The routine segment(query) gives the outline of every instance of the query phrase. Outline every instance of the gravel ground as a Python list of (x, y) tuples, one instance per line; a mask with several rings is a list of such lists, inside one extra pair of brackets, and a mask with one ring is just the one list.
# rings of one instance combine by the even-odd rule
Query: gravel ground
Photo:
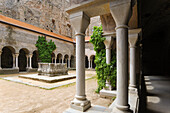
[[(0, 113), (61, 113), (68, 108), (69, 108), (70, 103), (73, 99), (75, 95), (75, 84), (64, 86), (51, 90), (40, 89), (40, 88), (29, 86), (26, 85), (13, 82), (0, 79)], [(98, 94), (95, 93), (95, 89), (97, 88), (97, 81), (94, 77), (93, 79), (86, 80), (86, 94), (88, 99), (91, 100), (91, 103), (97, 105), (108, 107), (112, 101), (113, 100), (100, 98)], [(95, 71), (86, 71), (86, 75), (95, 75)], [(75, 73), (75, 71), (70, 71), (71, 73)]]

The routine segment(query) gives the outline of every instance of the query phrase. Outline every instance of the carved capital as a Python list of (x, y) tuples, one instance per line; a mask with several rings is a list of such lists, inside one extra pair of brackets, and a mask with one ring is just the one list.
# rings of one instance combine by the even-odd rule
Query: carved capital
[(83, 35), (84, 37), (86, 29), (90, 23), (90, 17), (87, 15), (82, 11), (78, 12), (72, 13), (70, 15), (70, 19), (71, 23), (73, 26), (76, 32), (76, 35)]
[(113, 41), (115, 37), (116, 33), (114, 32), (110, 32), (112, 33), (104, 33), (103, 35), (106, 39), (104, 42), (106, 49), (111, 49), (112, 44), (113, 46)]
[(29, 54), (30, 59), (33, 55), (34, 54)]
[(131, 49), (131, 47), (134, 48), (136, 47), (136, 44), (139, 38), (139, 34), (141, 31), (140, 27), (139, 29), (137, 29), (129, 30), (129, 39), (128, 39), (130, 47)]
[(128, 23), (132, 14), (132, 0), (116, 0), (111, 2), (110, 3), (110, 11), (116, 23), (116, 26), (118, 27), (122, 26), (120, 27), (125, 27), (127, 28)]
[(19, 53), (15, 53), (15, 56), (18, 57), (19, 55)]

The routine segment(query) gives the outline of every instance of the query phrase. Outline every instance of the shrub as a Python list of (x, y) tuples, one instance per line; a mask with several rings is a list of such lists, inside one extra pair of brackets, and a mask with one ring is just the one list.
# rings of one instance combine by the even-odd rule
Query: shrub
[(51, 63), (51, 56), (54, 50), (56, 49), (56, 44), (55, 46), (54, 41), (53, 43), (51, 39), (48, 43), (46, 40), (44, 36), (38, 36), (38, 39), (35, 45), (37, 47), (39, 55), (39, 60), (40, 58), (41, 62), (47, 63)]
[(112, 49), (111, 59), (111, 63), (109, 64), (106, 63), (106, 52), (104, 43), (105, 37), (102, 36), (103, 30), (101, 25), (100, 27), (94, 26), (93, 29), (93, 36), (92, 34), (90, 42), (93, 44), (94, 47), (95, 52), (96, 51), (95, 61), (94, 61), (96, 65), (95, 69), (96, 69), (97, 76), (98, 82), (98, 88), (96, 91), (98, 94), (99, 92), (104, 86), (105, 88), (106, 80), (110, 81), (111, 85), (111, 86), (115, 88), (116, 86), (116, 55), (114, 51)]

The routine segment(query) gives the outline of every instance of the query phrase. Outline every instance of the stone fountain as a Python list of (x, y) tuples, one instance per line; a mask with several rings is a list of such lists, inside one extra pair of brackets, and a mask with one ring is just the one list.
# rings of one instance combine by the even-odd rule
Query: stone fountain
[(58, 63), (53, 64), (55, 63), (38, 63), (39, 66), (38, 71), (38, 75), (41, 75), (51, 77), (62, 75), (68, 75), (68, 72), (67, 65), (65, 62), (64, 64)]

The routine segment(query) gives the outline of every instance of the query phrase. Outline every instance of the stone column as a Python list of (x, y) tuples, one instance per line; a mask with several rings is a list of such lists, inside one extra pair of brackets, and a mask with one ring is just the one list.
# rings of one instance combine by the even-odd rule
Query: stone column
[(29, 57), (30, 56), (26, 55), (27, 59), (27, 69), (29, 66), (28, 67), (29, 62)]
[(29, 55), (29, 59), (30, 63), (29, 61), (30, 65), (29, 63), (29, 68), (32, 69), (32, 56), (34, 55), (30, 54)]
[[(115, 33), (104, 33), (103, 35), (106, 39), (104, 42), (106, 50), (106, 63), (109, 64), (111, 63), (111, 49), (113, 42), (113, 34)], [(106, 80), (106, 88), (104, 89), (109, 90), (113, 89), (112, 88), (110, 84), (110, 81)]]
[(2, 52), (0, 50), (0, 69), (2, 69), (1, 64), (1, 56)]
[[(136, 67), (136, 44), (138, 40), (138, 33), (133, 33), (129, 32), (131, 33), (129, 36), (129, 41), (130, 55), (130, 82), (129, 89), (134, 90), (136, 90), (137, 86), (137, 82)], [(132, 30), (134, 31), (130, 30), (130, 31), (135, 32), (135, 31), (140, 32), (140, 28), (138, 31), (138, 29), (136, 30)]]
[(85, 33), (86, 29), (88, 26), (90, 22), (90, 18), (83, 12), (81, 11), (79, 12), (78, 12), (70, 14), (70, 20), (74, 28), (76, 33), (75, 32), (76, 40), (76, 93), (75, 98), (71, 103), (71, 108), (76, 109), (82, 111), (84, 111), (91, 107), (91, 105), (90, 101), (86, 99), (85, 90), (85, 58)]
[(91, 61), (89, 57), (88, 62), (89, 64), (88, 69), (92, 68), (90, 67), (91, 65)]
[(63, 61), (61, 62), (63, 65), (64, 61), (64, 58), (60, 59)]
[(56, 64), (56, 58), (57, 60), (56, 56), (55, 59), (54, 63)]
[(13, 68), (15, 68), (15, 54), (13, 54)]
[(70, 57), (68, 60), (68, 68), (70, 68)]
[(123, 113), (130, 112), (129, 109), (130, 107), (128, 103), (128, 26), (127, 26), (131, 16), (132, 8), (131, 3), (132, 5), (131, 0), (117, 0), (110, 2), (110, 10), (113, 17), (116, 23), (116, 35), (117, 57), (117, 93), (116, 104), (116, 108), (114, 108), (112, 112), (115, 113), (119, 113), (119, 112)]
[(19, 68), (18, 65), (18, 59), (19, 53), (17, 53), (15, 54), (16, 60), (16, 68), (18, 69)]
[(111, 60), (111, 47), (113, 43), (113, 33), (104, 33), (103, 35), (106, 39), (104, 42), (106, 50), (106, 63), (109, 64), (110, 64)]

